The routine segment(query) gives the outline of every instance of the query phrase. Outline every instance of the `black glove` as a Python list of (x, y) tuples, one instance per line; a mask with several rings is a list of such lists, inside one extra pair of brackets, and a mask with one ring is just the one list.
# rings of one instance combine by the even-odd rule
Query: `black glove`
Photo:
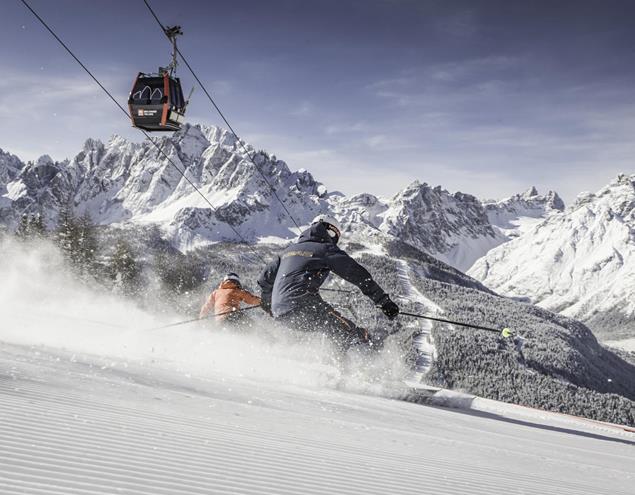
[(273, 317), (271, 305), (271, 300), (261, 299), (260, 307), (270, 316)]
[(358, 340), (362, 343), (369, 343), (370, 339), (370, 336), (368, 330), (362, 328), (358, 328), (357, 331), (357, 336)]
[(384, 314), (391, 320), (395, 318), (399, 313), (399, 308), (396, 303), (393, 302), (388, 295), (384, 295), (379, 303)]

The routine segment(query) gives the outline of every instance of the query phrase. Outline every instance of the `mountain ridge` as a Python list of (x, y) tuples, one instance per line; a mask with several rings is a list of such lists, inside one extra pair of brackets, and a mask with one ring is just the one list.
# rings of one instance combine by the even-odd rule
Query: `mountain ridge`
[[(74, 158), (58, 162), (45, 155), (16, 169), (17, 157), (0, 159), (0, 180), (2, 223), (14, 229), (21, 215), (42, 213), (46, 224), (53, 228), (61, 208), (72, 208), (80, 214), (88, 213), (95, 222), (104, 225), (127, 223), (158, 224), (176, 247), (183, 251), (214, 242), (233, 241), (291, 240), (298, 234), (297, 228), (274, 196), (272, 188), (299, 225), (306, 225), (319, 213), (336, 214), (349, 231), (361, 230), (367, 235), (385, 234), (405, 241), (464, 271), (489, 250), (508, 240), (509, 236), (489, 220), (487, 206), (474, 196), (460, 192), (450, 193), (439, 186), (433, 187), (415, 180), (391, 198), (386, 199), (367, 194), (347, 197), (337, 192), (330, 192), (305, 169), (291, 171), (286, 163), (263, 151), (257, 151), (223, 128), (186, 125), (172, 136), (159, 138), (157, 142), (167, 156), (200, 190), (214, 207), (214, 212), (169, 161), (149, 142), (133, 143), (115, 134), (107, 143), (87, 138), (82, 149)], [(514, 206), (507, 206), (508, 217), (514, 215)], [(256, 165), (244, 153), (244, 149), (251, 154)], [(540, 216), (539, 206), (533, 214)]]
[[(537, 407), (562, 410), (632, 425), (633, 367), (598, 344), (591, 331), (579, 322), (495, 294), (475, 279), (439, 260), (445, 253), (434, 253), (436, 240), (450, 248), (458, 246), (463, 231), (479, 242), (493, 231), (482, 205), (475, 197), (416, 182), (392, 198), (384, 199), (369, 195), (347, 196), (329, 192), (307, 171), (292, 172), (285, 163), (264, 152), (251, 152), (276, 191), (300, 224), (307, 224), (316, 212), (333, 211), (344, 223), (343, 248), (360, 261), (389, 294), (398, 297), (404, 310), (426, 315), (430, 311), (465, 323), (500, 328), (515, 325), (527, 341), (522, 353), (509, 341), (487, 333), (435, 324), (428, 334), (439, 354), (429, 370), (429, 379), (440, 386), (472, 391), (484, 396)], [(297, 233), (255, 167), (239, 150), (235, 137), (222, 130), (185, 126), (183, 132), (158, 142), (216, 207), (215, 213), (162, 157), (146, 143), (130, 143), (118, 137), (105, 144), (88, 139), (81, 153), (71, 160), (57, 163), (47, 157), (26, 165), (9, 185), (11, 205), (9, 211), (15, 223), (22, 213), (35, 214), (45, 208), (51, 222), (69, 200), (78, 213), (87, 212), (106, 227), (99, 230), (99, 263), (108, 263), (118, 239), (125, 239), (138, 260), (143, 282), (138, 292), (139, 302), (162, 312), (164, 303), (186, 315), (197, 311), (210, 286), (229, 271), (239, 271), (246, 284), (255, 281), (265, 261), (279, 252), (281, 242), (293, 238)], [(347, 300), (328, 292), (337, 308), (349, 308), (356, 322), (376, 332), (390, 333), (396, 361), (414, 359), (397, 349), (411, 349), (407, 342), (425, 333), (418, 320), (387, 321), (372, 303), (353, 291)], [(235, 226), (249, 243), (238, 243), (229, 225)], [(7, 259), (5, 268), (14, 274), (16, 264)], [(421, 243), (419, 248), (405, 241), (409, 237)], [(33, 279), (20, 273), (16, 280)], [(411, 290), (403, 292), (406, 279)], [(118, 290), (113, 282), (106, 290)], [(45, 272), (52, 270), (48, 259)], [(336, 286), (347, 287), (341, 280)]]
[[(635, 305), (630, 301), (635, 285), (635, 176), (622, 174), (596, 193), (582, 193), (573, 205), (563, 211), (551, 216), (516, 239), (493, 250), (476, 263), (467, 273), (497, 292), (509, 296), (521, 296), (540, 306), (583, 321), (607, 337), (628, 336), (635, 332)], [(627, 332), (617, 332), (618, 327)]]

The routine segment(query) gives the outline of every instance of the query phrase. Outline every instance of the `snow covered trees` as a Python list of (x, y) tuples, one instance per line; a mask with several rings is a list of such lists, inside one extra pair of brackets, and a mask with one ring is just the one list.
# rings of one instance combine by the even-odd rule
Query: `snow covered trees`
[(15, 233), (16, 237), (22, 240), (27, 240), (37, 238), (43, 238), (46, 234), (46, 229), (41, 214), (28, 214), (24, 213), (21, 218)]
[(115, 290), (126, 295), (135, 294), (140, 288), (140, 274), (141, 270), (134, 253), (129, 243), (120, 238), (116, 243), (114, 251), (108, 262), (108, 272), (114, 283)]
[(73, 213), (69, 208), (65, 208), (60, 211), (58, 226), (55, 235), (55, 239), (58, 245), (74, 267), (82, 274), (92, 271), (98, 246), (96, 233), (96, 229), (87, 213), (78, 218)]

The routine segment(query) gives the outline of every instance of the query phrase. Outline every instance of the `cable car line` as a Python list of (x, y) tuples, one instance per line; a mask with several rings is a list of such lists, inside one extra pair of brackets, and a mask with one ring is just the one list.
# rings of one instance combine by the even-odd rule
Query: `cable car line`
[[(191, 66), (178, 47), (174, 44), (174, 49), (199, 85), (229, 130), (233, 133), (242, 149), (268, 186), (275, 197), (281, 205), (300, 233), (302, 230), (298, 223), (288, 209), (285, 204), (278, 195), (275, 189), (255, 161), (240, 138), (227, 119)], [(158, 17), (147, 0), (143, 0), (148, 9), (165, 34), (169, 37), (168, 30)]]
[[(128, 112), (115, 98), (108, 90), (93, 74), (51, 28), (33, 9), (25, 0), (20, 0), (25, 6), (82, 68), (125, 115), (128, 120), (130, 116)], [(179, 173), (196, 191), (210, 207), (215, 214), (217, 210), (202, 192), (184, 172), (165, 152), (162, 147), (157, 144), (145, 130), (139, 128), (139, 130), (157, 149)], [(266, 261), (262, 255), (254, 249), (251, 245), (240, 233), (235, 227), (228, 223), (227, 224), (230, 228), (264, 264)]]

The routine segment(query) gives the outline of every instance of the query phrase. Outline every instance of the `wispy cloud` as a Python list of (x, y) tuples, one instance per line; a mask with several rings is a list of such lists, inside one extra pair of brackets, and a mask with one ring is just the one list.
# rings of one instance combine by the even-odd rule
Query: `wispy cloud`
[(310, 116), (314, 114), (316, 109), (314, 105), (308, 100), (303, 101), (290, 111), (290, 115), (298, 117), (303, 117)]
[(449, 34), (455, 37), (464, 38), (469, 38), (474, 36), (479, 30), (479, 25), (475, 10), (469, 9), (471, 10), (461, 10), (445, 16), (441, 16), (436, 22), (436, 27), (440, 32)]
[(363, 121), (351, 122), (345, 122), (334, 122), (330, 123), (324, 127), (324, 133), (328, 135), (348, 134), (355, 133), (361, 133), (370, 132), (372, 128), (368, 122)]
[[(34, 74), (8, 69), (6, 76), (0, 79), (0, 118), (14, 123), (3, 131), (3, 137), (23, 159), (33, 159), (45, 152), (57, 159), (67, 158), (81, 149), (81, 145), (87, 137), (99, 137), (106, 138), (111, 134), (117, 132), (125, 135), (130, 126), (123, 114), (108, 99), (95, 83), (81, 74), (75, 77), (53, 74), (47, 71)], [(125, 108), (127, 96), (105, 76), (102, 80), (106, 87), (114, 88), (115, 95)]]

